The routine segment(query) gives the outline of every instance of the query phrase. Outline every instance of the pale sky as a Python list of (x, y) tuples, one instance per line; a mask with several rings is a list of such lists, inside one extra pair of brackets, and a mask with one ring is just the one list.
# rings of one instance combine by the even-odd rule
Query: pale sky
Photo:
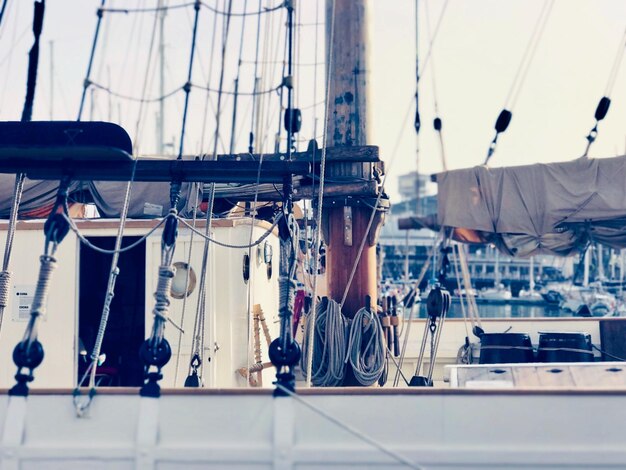
[[(459, 168), (482, 164), (494, 133), (493, 126), (503, 105), (545, 0), (449, 0), (428, 67), (424, 70), (420, 87), (422, 125), (419, 170), (428, 174), (441, 170), (439, 144), (432, 127), (434, 95), (431, 76), (434, 64), (437, 95), (449, 168)], [(626, 26), (626, 0), (556, 0), (517, 102), (509, 129), (501, 136), (492, 166), (571, 160), (583, 154), (597, 102), (603, 94)], [(388, 191), (395, 197), (396, 176), (416, 169), (413, 97), (415, 83), (414, 0), (371, 0), (370, 5), (370, 104), (374, 118), (371, 143), (381, 147), (381, 155), (388, 163), (398, 142), (398, 150), (388, 180)], [(47, 0), (34, 119), (56, 119), (75, 119), (96, 21), (95, 11), (101, 0)], [(157, 59), (158, 28), (149, 71), (145, 74), (155, 14), (105, 14), (92, 80), (127, 96), (153, 98), (159, 95)], [(25, 89), (27, 51), (31, 45), (32, 1), (11, 0), (0, 30), (0, 120), (16, 120), (20, 117)], [(312, 24), (323, 19), (323, 2), (300, 0), (298, 23), (302, 23), (296, 93), (303, 112), (302, 146), (313, 136), (317, 115), (317, 136), (321, 135), (324, 68), (313, 64), (324, 59), (323, 27)], [(144, 106), (142, 124), (137, 128), (138, 104), (97, 91), (92, 106), (89, 101), (83, 117), (120, 122), (139, 145), (141, 154), (153, 154), (156, 147), (155, 119), (159, 107), (154, 103)], [(166, 49), (165, 92), (173, 91), (185, 82), (189, 57), (193, 8), (182, 8), (168, 12), (164, 44)], [(590, 153), (594, 158), (626, 153), (626, 59), (613, 87), (611, 109), (599, 128), (599, 136)], [(261, 89), (272, 88), (280, 83), (282, 64), (283, 48), (284, 11), (261, 14), (260, 59)], [(204, 90), (193, 88), (185, 153), (211, 152), (215, 121), (216, 94), (212, 93), (206, 107)], [(220, 65), (218, 46), (210, 59), (215, 16), (208, 8), (202, 8), (192, 83), (218, 88)], [(247, 16), (244, 27), (240, 91), (252, 91), (258, 16)], [(232, 91), (242, 34), (242, 17), (232, 18), (227, 52), (224, 88)], [(420, 0), (420, 57), (423, 62), (428, 50), (427, 9), (433, 29), (446, 0)], [(268, 130), (264, 149), (271, 152), (278, 121), (276, 93), (268, 93), (261, 104), (262, 130)], [(166, 141), (178, 142), (183, 100), (181, 91), (166, 101)], [(241, 96), (237, 112), (236, 151), (246, 151), (251, 120), (251, 99)], [(232, 96), (224, 97), (218, 153), (228, 150), (232, 117)], [(154, 6), (158, 0), (107, 1), (108, 6), (132, 8)], [(258, 10), (258, 0), (234, 0), (233, 11)], [(54, 42), (53, 94), (51, 94), (50, 41)], [(206, 0), (206, 4), (225, 9), (225, 0)], [(223, 17), (218, 17), (216, 38), (221, 39)], [(278, 1), (262, 0), (262, 6), (277, 5)], [(170, 6), (187, 2), (170, 0)]]

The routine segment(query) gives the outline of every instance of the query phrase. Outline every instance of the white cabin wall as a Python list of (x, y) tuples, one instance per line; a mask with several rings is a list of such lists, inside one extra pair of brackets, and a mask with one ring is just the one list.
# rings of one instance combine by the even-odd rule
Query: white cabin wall
[[(254, 363), (254, 354), (252, 343), (252, 321), (248, 314), (247, 286), (243, 279), (243, 256), (249, 250), (240, 248), (226, 248), (211, 243), (208, 262), (204, 352), (205, 358), (212, 357), (211, 361), (204, 364), (203, 378), (206, 387), (238, 387), (247, 386), (247, 382), (236, 370)], [(173, 357), (165, 368), (162, 384), (166, 387), (182, 387), (187, 376), (191, 355), (192, 340), (201, 273), (201, 269), (204, 241), (200, 236), (194, 235), (191, 265), (196, 274), (197, 284), (193, 293), (188, 297), (185, 310), (184, 322), (182, 322), (183, 299), (172, 299), (170, 314), (175, 323), (181, 326), (185, 332), (182, 338), (178, 369), (176, 374), (176, 358), (180, 335), (172, 324), (166, 325), (166, 336), (172, 348)], [(257, 250), (253, 247), (250, 266), (251, 306), (257, 303), (261, 304), (273, 339), (278, 335), (278, 259), (279, 249), (277, 237), (272, 234), (266, 239), (273, 249), (273, 274), (271, 280), (267, 279), (265, 262), (257, 263)], [(153, 321), (152, 311), (157, 278), (157, 270), (160, 263), (160, 231), (156, 231), (146, 243), (146, 336), (150, 333)], [(244, 245), (249, 243), (251, 225), (239, 220), (233, 227), (213, 226), (211, 236), (222, 242), (234, 245)], [(190, 234), (188, 229), (181, 228), (174, 260), (186, 262), (188, 258)], [(263, 386), (271, 386), (275, 373), (272, 367), (263, 372)], [(253, 240), (258, 239), (266, 230), (265, 226), (258, 225), (253, 228)], [(261, 331), (261, 347), (264, 362), (269, 361), (265, 340)]]
[[(46, 313), (39, 326), (39, 340), (43, 346), (45, 354), (43, 362), (34, 372), (35, 380), (29, 385), (33, 388), (74, 387), (78, 353), (76, 340), (77, 326), (77, 289), (78, 243), (75, 235), (70, 232), (59, 246), (56, 255), (57, 267), (52, 276)], [(0, 387), (12, 387), (15, 382), (14, 376), (16, 372), (12, 359), (12, 352), (15, 346), (23, 337), (27, 321), (14, 319), (14, 310), (16, 302), (15, 286), (31, 286), (34, 292), (39, 270), (39, 258), (44, 252), (44, 236), (42, 230), (18, 230), (15, 236), (10, 269), (13, 273), (8, 305), (5, 310), (0, 336)], [(0, 246), (4, 247), (7, 233), (4, 229), (0, 234)]]

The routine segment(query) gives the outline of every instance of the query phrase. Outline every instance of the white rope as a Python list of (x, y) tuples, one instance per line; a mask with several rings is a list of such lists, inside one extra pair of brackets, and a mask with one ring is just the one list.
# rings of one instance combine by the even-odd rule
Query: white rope
[(20, 204), (23, 191), (23, 187), (25, 176), (23, 173), (16, 174), (12, 203), (7, 232), (2, 270), (0, 273), (0, 329), (1, 329), (4, 310), (7, 305), (12, 274), (9, 270), (10, 260), (12, 252), (18, 214)]
[[(312, 337), (315, 327), (317, 311), (316, 304), (317, 304), (318, 268), (319, 251), (321, 243), (321, 230), (323, 206), (323, 194), (324, 190), (326, 158), (328, 135), (328, 122), (330, 103), (330, 89), (331, 75), (333, 68), (333, 48), (329, 46), (328, 50), (325, 105), (324, 114), (324, 124), (322, 152), (320, 166), (319, 188), (318, 195), (316, 224), (314, 240), (314, 263), (313, 270), (314, 272), (311, 314), (307, 322), (310, 321), (312, 325), (309, 331), (306, 369), (307, 387), (311, 386), (313, 352), (314, 342)], [(330, 31), (329, 44), (332, 44), (334, 39), (335, 15), (336, 1), (332, 0), (330, 24)]]
[(299, 396), (287, 388), (279, 384), (275, 385), (282, 391), (303, 405), (354, 436), (379, 450), (393, 459), (409, 468), (416, 470), (425, 470), (420, 465), (414, 462), (383, 445), (379, 442), (341, 421), (325, 411)]
[(56, 259), (50, 255), (45, 254), (40, 257), (40, 267), (38, 279), (31, 307), (30, 318), (26, 328), (22, 342), (30, 345), (37, 337), (37, 329), (40, 317), (45, 314), (46, 305), (52, 273), (56, 268)]
[[(461, 284), (458, 265), (458, 258), (455, 251), (458, 251), (458, 245), (452, 245), (452, 261), (454, 265), (454, 270), (458, 288), (458, 294), (466, 333), (466, 337), (469, 337), (469, 331), (467, 321), (468, 321), (466, 309), (465, 304), (467, 296), (470, 295), (469, 292), (473, 286), (465, 284)], [(472, 324), (472, 330), (474, 327), (474, 320), (472, 316), (470, 320)], [(465, 291), (465, 295), (463, 294), (463, 290)]]
[[(180, 322), (180, 326), (184, 328), (184, 320), (186, 312), (188, 297), (189, 282), (191, 270), (191, 263), (194, 241), (194, 232), (190, 232), (189, 249), (186, 263), (188, 268), (185, 273), (184, 295), (183, 300)], [(179, 369), (181, 349), (182, 349), (182, 338), (185, 331), (179, 330), (175, 364), (174, 383), (176, 386)], [(199, 200), (200, 186), (194, 183), (191, 187), (195, 194), (194, 204), (192, 208), (193, 213), (192, 222), (192, 226), (196, 228), (197, 214), (199, 206)]]
[(129, 245), (110, 250), (99, 247), (90, 242), (80, 231), (73, 220), (66, 213), (62, 213), (63, 218), (70, 224), (70, 228), (72, 231), (82, 243), (91, 249), (102, 254), (113, 255), (117, 255), (131, 250), (142, 244), (150, 236), (160, 227), (164, 224), (167, 218), (174, 216), (169, 214), (158, 222), (152, 229), (136, 241)]
[[(406, 332), (403, 340), (403, 344), (399, 360), (399, 363), (394, 380), (393, 386), (396, 387), (399, 380), (399, 374), (401, 374), (401, 370), (405, 358), (412, 322), (411, 323), (413, 310), (418, 309), (420, 304), (420, 300), (419, 298), (414, 301), (413, 307), (409, 311), (409, 315), (407, 322)], [(433, 257), (435, 251), (434, 244), (431, 248), (429, 255), (421, 270), (417, 280), (415, 283), (415, 289), (419, 292), (419, 286), (421, 283), (427, 272)], [(404, 333), (404, 331), (400, 334)]]
[[(364, 386), (369, 386), (374, 384), (381, 376), (385, 367), (385, 353), (386, 349), (384, 341), (384, 335), (382, 326), (376, 314), (367, 308), (361, 308), (355, 315), (351, 324), (348, 347), (348, 353), (344, 362), (349, 362), (352, 367), (353, 373), (357, 381)], [(364, 339), (369, 336), (365, 345), (363, 345)]]
[[(317, 386), (337, 386), (342, 384), (345, 374), (345, 358), (347, 347), (347, 322), (341, 311), (340, 305), (336, 301), (326, 298), (316, 305), (316, 321), (314, 322), (305, 317), (305, 327), (303, 341), (301, 364), (307, 364), (307, 368), (303, 370), (308, 383)], [(314, 315), (312, 308), (307, 317)], [(308, 341), (315, 341), (315, 346), (310, 345)], [(316, 356), (308, 356), (313, 353)]]

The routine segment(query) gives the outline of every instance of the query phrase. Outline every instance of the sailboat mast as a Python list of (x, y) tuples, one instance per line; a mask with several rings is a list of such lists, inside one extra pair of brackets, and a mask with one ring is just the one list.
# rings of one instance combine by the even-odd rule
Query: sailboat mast
[[(326, 14), (327, 66), (330, 74), (329, 89), (329, 106), (327, 118), (327, 146), (338, 147), (365, 146), (370, 142), (368, 97), (369, 75), (367, 59), (367, 0), (326, 0)], [(368, 296), (372, 305), (376, 306), (376, 252), (374, 235), (370, 237), (360, 253), (361, 242), (365, 236), (372, 209), (356, 197), (347, 197), (333, 201), (325, 200), (324, 211), (327, 216), (327, 242), (328, 292), (330, 297), (340, 303), (345, 296), (342, 313), (351, 318), (360, 308), (364, 307)], [(327, 171), (328, 177), (352, 176), (370, 180), (372, 172), (371, 163), (350, 163), (331, 164)], [(372, 226), (370, 233), (375, 234), (377, 228)], [(345, 292), (350, 282), (349, 291)]]

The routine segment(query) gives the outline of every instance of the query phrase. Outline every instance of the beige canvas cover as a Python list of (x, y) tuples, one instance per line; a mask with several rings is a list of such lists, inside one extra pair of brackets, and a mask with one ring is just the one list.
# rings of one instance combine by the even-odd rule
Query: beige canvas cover
[(610, 158), (594, 159), (584, 157), (568, 162), (497, 168), (481, 166), (436, 174), (438, 186), (438, 225), (454, 228), (455, 238), (465, 240), (471, 239), (494, 243), (503, 251), (514, 256), (528, 256), (541, 253), (547, 254), (568, 255), (580, 252), (592, 240), (614, 248), (626, 248), (626, 156)]

